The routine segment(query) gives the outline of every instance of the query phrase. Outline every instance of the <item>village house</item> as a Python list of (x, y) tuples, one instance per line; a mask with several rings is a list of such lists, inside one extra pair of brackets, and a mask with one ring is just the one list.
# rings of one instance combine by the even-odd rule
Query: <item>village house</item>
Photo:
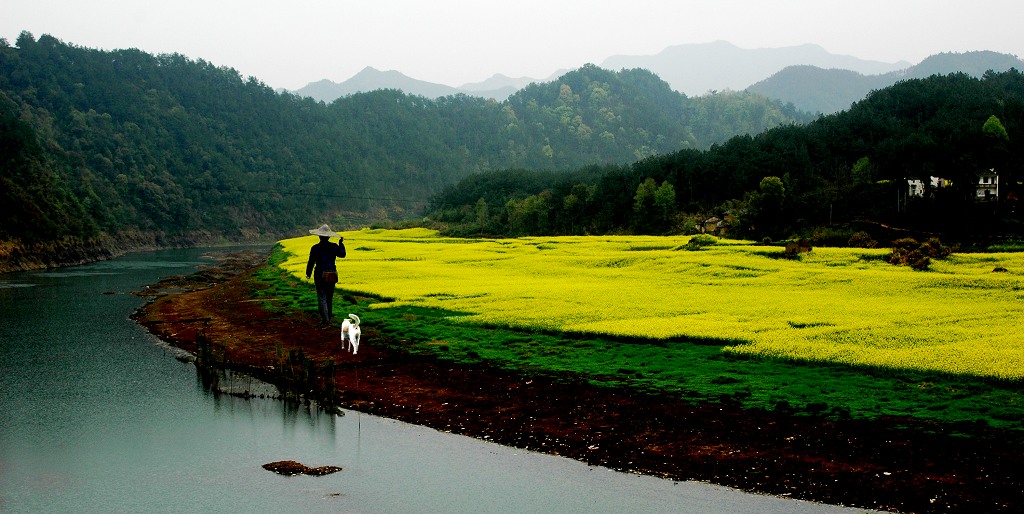
[[(907, 180), (908, 186), (908, 196), (922, 198), (925, 196), (925, 184), (923, 180), (915, 178)], [(947, 187), (951, 185), (952, 181), (939, 177), (931, 176), (929, 182), (932, 192), (943, 187)]]
[(727, 234), (730, 225), (728, 222), (717, 217), (712, 217), (705, 220), (702, 226), (700, 226), (701, 233), (711, 234), (716, 236), (723, 237)]
[[(999, 176), (993, 168), (979, 175), (974, 198), (975, 202), (986, 202), (997, 201), (999, 198)], [(925, 194), (925, 184), (923, 180), (915, 178), (907, 180), (908, 190), (908, 197), (924, 198)], [(951, 186), (953, 181), (939, 177), (931, 176), (929, 179), (929, 184), (932, 191)]]
[(999, 198), (999, 176), (995, 173), (994, 168), (979, 175), (979, 180), (976, 193), (975, 200), (979, 202), (986, 202), (997, 201)]

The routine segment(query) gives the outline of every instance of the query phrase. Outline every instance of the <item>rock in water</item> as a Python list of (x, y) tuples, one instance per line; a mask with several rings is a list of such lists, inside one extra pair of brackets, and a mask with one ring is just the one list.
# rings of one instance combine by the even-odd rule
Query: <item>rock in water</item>
[(298, 462), (294, 461), (276, 461), (262, 465), (264, 469), (280, 474), (290, 476), (295, 476), (301, 474), (316, 476), (321, 476), (341, 471), (342, 467), (332, 466), (309, 467)]

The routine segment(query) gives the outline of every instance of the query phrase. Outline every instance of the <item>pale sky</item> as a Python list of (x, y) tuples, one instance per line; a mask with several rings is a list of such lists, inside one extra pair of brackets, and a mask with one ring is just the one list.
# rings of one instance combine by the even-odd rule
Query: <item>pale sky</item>
[(72, 45), (106, 50), (136, 48), (152, 54), (177, 53), (236, 69), (243, 77), (253, 76), (272, 87), (294, 90), (321, 79), (343, 82), (368, 65), (383, 71), (395, 70), (416, 79), (453, 86), (482, 81), (495, 74), (545, 79), (558, 70), (577, 68), (587, 63), (599, 64), (610, 55), (653, 55), (670, 46), (725, 40), (742, 48), (775, 48), (814, 43), (835, 54), (892, 63), (904, 60), (914, 64), (935, 53), (989, 50), (1024, 57), (1024, 3), (1020, 0), (856, 0), (663, 0), (584, 1), (534, 0), (430, 0), (177, 0), (169, 3), (140, 0), (4, 0), (0, 13), (0, 35), (13, 45), (22, 30), (38, 37), (46, 33)]

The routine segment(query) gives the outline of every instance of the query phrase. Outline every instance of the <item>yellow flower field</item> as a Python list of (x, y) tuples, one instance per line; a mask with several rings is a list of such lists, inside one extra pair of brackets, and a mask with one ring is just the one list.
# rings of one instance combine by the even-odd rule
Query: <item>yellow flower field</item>
[[(689, 237), (611, 236), (498, 239), (450, 239), (424, 229), (394, 231), (366, 230), (344, 233), (349, 258), (338, 261), (342, 289), (394, 298), (396, 303), (378, 303), (376, 309), (408, 304), (460, 312), (457, 321), (520, 328), (659, 339), (722, 341), (727, 352), (898, 368), (913, 368), (1014, 379), (1024, 378), (1024, 337), (1017, 331), (1024, 309), (1024, 253), (955, 254), (945, 261), (933, 261), (932, 271), (920, 272), (884, 263), (889, 250), (817, 248), (797, 260), (780, 259), (783, 249), (726, 241), (699, 251), (683, 250)], [(317, 239), (312, 236), (281, 241), (290, 257), (282, 266), (303, 280), (308, 249)], [(1010, 271), (992, 272), (998, 266)]]

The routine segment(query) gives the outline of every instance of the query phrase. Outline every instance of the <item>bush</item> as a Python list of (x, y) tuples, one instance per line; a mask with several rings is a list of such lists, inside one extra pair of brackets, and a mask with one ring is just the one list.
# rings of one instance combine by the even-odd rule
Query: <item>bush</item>
[(802, 253), (810, 252), (812, 248), (809, 240), (801, 238), (797, 240), (791, 240), (785, 244), (785, 256), (788, 258), (797, 258)]
[(938, 238), (931, 238), (921, 245), (921, 251), (930, 257), (940, 259), (948, 257), (952, 252), (951, 248), (942, 244)]
[(902, 238), (893, 242), (893, 252), (889, 257), (888, 262), (895, 265), (908, 265), (917, 270), (924, 271), (930, 267), (931, 259), (942, 259), (947, 257), (952, 253), (952, 249), (944, 245), (936, 238), (931, 238), (921, 244), (915, 238)]
[(698, 234), (691, 237), (685, 248), (688, 250), (698, 250), (704, 247), (715, 245), (719, 240), (715, 237), (708, 234)]
[(878, 244), (867, 232), (859, 231), (851, 235), (847, 242), (847, 246), (854, 248), (875, 248)]

